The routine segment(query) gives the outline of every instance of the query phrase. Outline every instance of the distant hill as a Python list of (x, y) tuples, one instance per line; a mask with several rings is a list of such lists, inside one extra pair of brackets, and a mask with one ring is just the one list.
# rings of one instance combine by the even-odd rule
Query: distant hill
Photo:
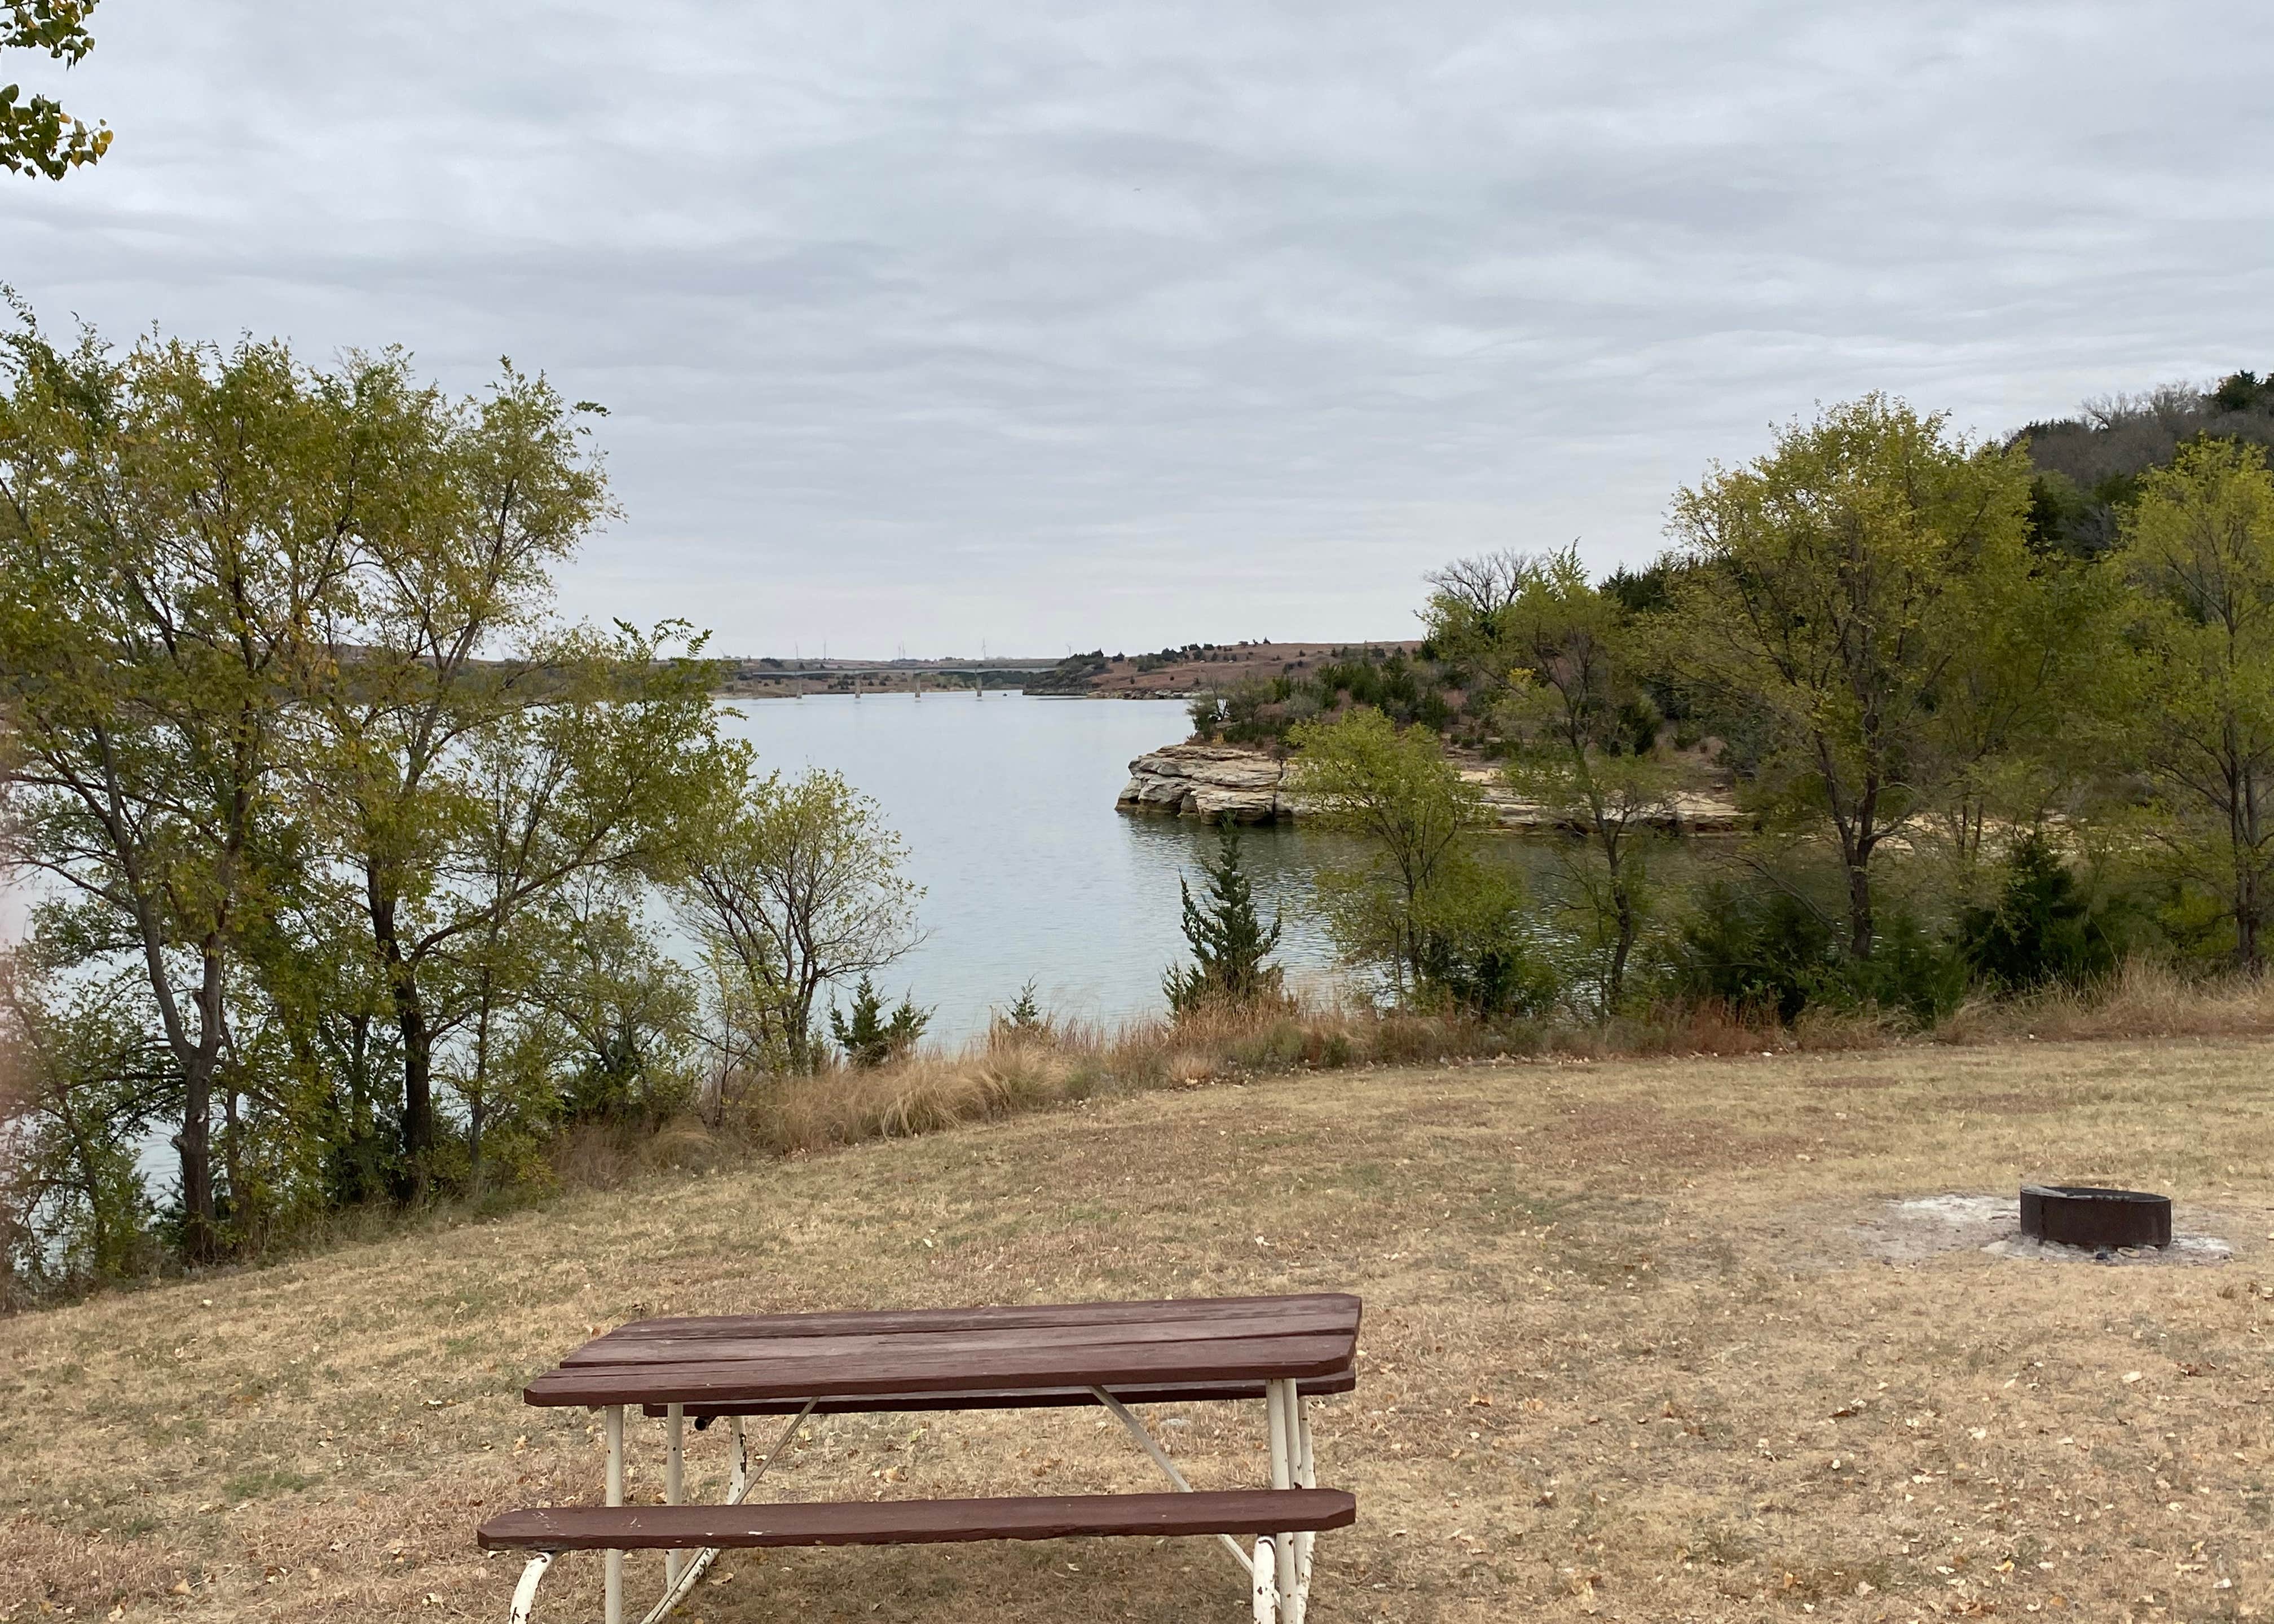
[(1230, 690), (1244, 683), (1306, 673), (1322, 663), (1365, 656), (1371, 650), (1412, 652), (1419, 645), (1412, 641), (1376, 641), (1350, 643), (1195, 643), (1133, 656), (1095, 650), (1060, 660), (1050, 672), (1025, 684), (1029, 695), (1123, 698), (1188, 697), (1201, 693)]
[(2040, 544), (2083, 556), (2096, 556), (2116, 545), (2119, 511), (2130, 501), (2142, 473), (2170, 463), (2180, 444), (2199, 435), (2225, 436), (2274, 447), (2274, 377), (2241, 370), (2207, 390), (2169, 385), (2141, 395), (2119, 395), (2087, 402), (2077, 417), (2030, 424), (2011, 438), (2024, 443), (2038, 474), (2033, 495), (2032, 525)]
[(1053, 671), (1058, 664), (1046, 657), (983, 659), (879, 660), (724, 657), (719, 662), (723, 675), (719, 691), (727, 696), (745, 699), (873, 693), (1009, 689), (1028, 687), (1036, 673)]

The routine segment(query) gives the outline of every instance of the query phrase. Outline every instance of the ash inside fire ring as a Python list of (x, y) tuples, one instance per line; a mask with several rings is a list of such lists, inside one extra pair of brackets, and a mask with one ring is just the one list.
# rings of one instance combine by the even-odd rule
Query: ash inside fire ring
[(2175, 1211), (2173, 1241), (2168, 1247), (2087, 1248), (2045, 1243), (2022, 1234), (2019, 1197), (1952, 1193), (1888, 1202), (1877, 1218), (1858, 1227), (1868, 1253), (1889, 1264), (1916, 1263), (1954, 1252), (1973, 1249), (2007, 1259), (2129, 1267), (2212, 1265), (2229, 1261), (2234, 1251), (2227, 1241), (2203, 1230), (2219, 1222), (2220, 1214), (2185, 1207)]

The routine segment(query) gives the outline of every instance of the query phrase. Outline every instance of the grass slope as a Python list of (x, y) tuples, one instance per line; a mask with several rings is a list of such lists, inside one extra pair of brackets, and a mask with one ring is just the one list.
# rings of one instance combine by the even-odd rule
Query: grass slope
[[(1367, 1298), (1360, 1389), (1319, 1415), (1320, 1477), (1359, 1494), (1360, 1525), (1322, 1539), (1314, 1616), (1324, 1620), (1910, 1618), (2037, 1613), (2091, 1620), (2251, 1617), (2274, 1607), (2269, 1455), (2270, 1136), (2262, 1094), (2274, 1043), (2235, 1040), (2020, 1045), (1753, 1058), (1374, 1071), (1148, 1095), (562, 1201), (543, 1211), (0, 1321), (0, 1457), (7, 1465), (0, 1617), (285, 1619), (502, 1618), (518, 1562), (477, 1553), (471, 1529), (500, 1506), (598, 1496), (601, 1460), (591, 1417), (519, 1405), (520, 1383), (591, 1331), (637, 1314), (1344, 1289)], [(710, 1620), (1242, 1618), (1238, 1576), (1211, 1541), (1163, 1548), (1126, 1541), (732, 1556), (681, 1617)], [(813, 1425), (772, 1485), (782, 1498), (1154, 1488), (1150, 1467), (1092, 1411), (844, 1419)], [(2047, 1175), (2159, 1187), (2217, 1214), (2240, 1255), (2223, 1268), (2121, 1268), (2014, 1263), (1962, 1250), (1891, 1265), (1859, 1236), (1892, 1196), (1999, 1190)], [(1260, 1417), (1209, 1406), (1158, 1419), (1201, 1487), (1261, 1480)], [(570, 1557), (546, 1582), (539, 1618), (596, 1617), (599, 1562)], [(633, 1493), (660, 1490), (659, 1428), (642, 1425)], [(719, 1479), (723, 1441), (704, 1434), (689, 1464), (706, 1493)], [(644, 1608), (660, 1560), (632, 1559), (633, 1600)]]

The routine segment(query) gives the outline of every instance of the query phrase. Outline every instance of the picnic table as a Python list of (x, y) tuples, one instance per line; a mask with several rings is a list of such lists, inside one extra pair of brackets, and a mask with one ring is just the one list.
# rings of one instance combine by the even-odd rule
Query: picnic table
[[(490, 1518), (478, 1532), (482, 1547), (532, 1552), (512, 1600), (511, 1624), (528, 1624), (539, 1579), (563, 1551), (604, 1551), (606, 1624), (622, 1624), (624, 1552), (664, 1551), (664, 1592), (643, 1624), (657, 1624), (689, 1593), (720, 1549), (1113, 1536), (1216, 1535), (1246, 1572), (1257, 1624), (1303, 1624), (1315, 1533), (1355, 1521), (1352, 1496), (1316, 1486), (1307, 1400), (1353, 1388), (1360, 1300), (1348, 1295), (1313, 1295), (932, 1310), (648, 1319), (628, 1323), (581, 1346), (523, 1391), (529, 1404), (600, 1409), (608, 1450), (605, 1505), (515, 1509)], [(1164, 1493), (745, 1504), (755, 1485), (810, 1417), (837, 1413), (1043, 1408), (1100, 1403), (1126, 1427), (1174, 1485)], [(1195, 1492), (1132, 1405), (1262, 1401), (1270, 1461), (1268, 1488)], [(663, 1422), (666, 1504), (635, 1507), (623, 1503), (626, 1410)], [(728, 1426), (733, 1471), (722, 1502), (694, 1506), (682, 1501), (687, 1422), (703, 1431), (723, 1418)], [(773, 1446), (753, 1465), (743, 1432), (746, 1417), (787, 1416)]]

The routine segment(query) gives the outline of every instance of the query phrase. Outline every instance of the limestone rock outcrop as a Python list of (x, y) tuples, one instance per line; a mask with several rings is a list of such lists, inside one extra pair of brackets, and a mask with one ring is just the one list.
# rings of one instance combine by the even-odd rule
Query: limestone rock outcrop
[(1116, 803), (1123, 810), (1191, 816), (1213, 822), (1227, 815), (1241, 823), (1259, 823), (1293, 818), (1296, 809), (1281, 793), (1285, 764), (1267, 754), (1229, 745), (1187, 742), (1148, 753), (1130, 763), (1131, 778)]
[[(1228, 744), (1186, 742), (1148, 753), (1130, 763), (1131, 776), (1116, 803), (1122, 811), (1187, 816), (1212, 822), (1229, 815), (1236, 823), (1253, 823), (1299, 820), (1304, 811), (1300, 798), (1287, 788), (1285, 763), (1266, 753)], [(1468, 763), (1461, 767), (1462, 777), (1475, 786), (1497, 825), (1509, 830), (1546, 829), (1557, 821), (1547, 809), (1514, 793), (1492, 767)], [(1686, 792), (1675, 795), (1670, 825), (1686, 833), (1728, 832), (1742, 827), (1738, 808), (1724, 795)]]

